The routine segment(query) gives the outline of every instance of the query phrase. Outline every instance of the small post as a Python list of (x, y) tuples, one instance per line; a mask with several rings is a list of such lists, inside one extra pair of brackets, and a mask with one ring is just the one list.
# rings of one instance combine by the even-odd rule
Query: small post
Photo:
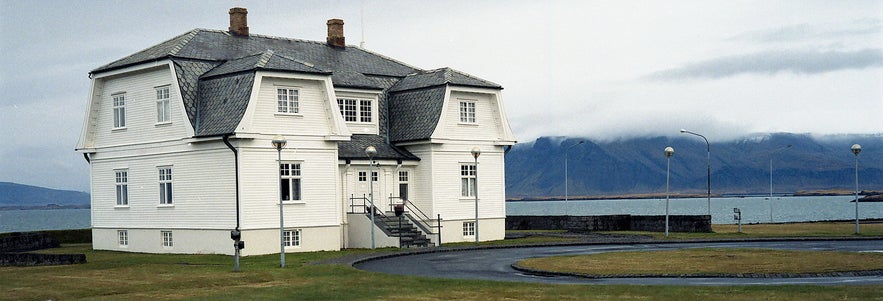
[(437, 217), (437, 226), (438, 242), (438, 246), (441, 247), (442, 245), (442, 241), (441, 230), (442, 226), (441, 224), (442, 220), (440, 216), (440, 214), (438, 214)]
[(735, 208), (733, 209), (734, 213), (734, 220), (736, 220), (738, 224), (738, 233), (742, 233), (742, 224), (741, 220), (742, 220), (741, 214), (741, 210), (739, 208)]

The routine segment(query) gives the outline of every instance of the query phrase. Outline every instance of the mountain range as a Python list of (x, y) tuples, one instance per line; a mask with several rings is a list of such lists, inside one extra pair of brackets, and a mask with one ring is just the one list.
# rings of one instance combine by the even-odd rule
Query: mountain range
[[(675, 149), (670, 165), (670, 192), (684, 194), (706, 194), (708, 146), (700, 137), (684, 135), (677, 137), (632, 138), (606, 141), (569, 137), (541, 137), (534, 141), (515, 145), (506, 155), (506, 198), (561, 197), (565, 195), (565, 151), (567, 151), (567, 195), (580, 196), (665, 193), (667, 161), (663, 149), (669, 145)], [(711, 192), (715, 195), (726, 194), (765, 194), (770, 192), (770, 163), (773, 170), (773, 188), (775, 193), (791, 193), (804, 190), (840, 189), (850, 191), (855, 187), (855, 156), (849, 148), (856, 142), (863, 147), (858, 157), (860, 190), (883, 190), (883, 134), (867, 135), (844, 135), (816, 137), (808, 134), (777, 133), (773, 134), (760, 134), (734, 141), (710, 143)]]
[(90, 195), (85, 192), (66, 190), (59, 190), (7, 182), (0, 182), (0, 208), (15, 209), (22, 209), (46, 207), (85, 207), (89, 205), (90, 201)]

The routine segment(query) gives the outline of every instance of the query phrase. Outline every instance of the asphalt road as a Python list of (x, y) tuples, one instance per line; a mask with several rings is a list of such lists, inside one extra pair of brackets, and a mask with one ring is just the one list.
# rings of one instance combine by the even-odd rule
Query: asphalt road
[(830, 251), (883, 252), (883, 240), (818, 240), (811, 241), (716, 242), (694, 243), (647, 243), (611, 245), (554, 246), (489, 249), (437, 252), (393, 257), (371, 260), (355, 264), (356, 268), (369, 271), (406, 275), (441, 278), (469, 279), (562, 284), (627, 284), (650, 285), (786, 285), (791, 284), (846, 285), (883, 284), (883, 276), (806, 277), (790, 278), (721, 278), (717, 277), (703, 278), (615, 278), (592, 279), (566, 276), (540, 276), (528, 275), (512, 268), (511, 264), (529, 258), (569, 255), (591, 254), (621, 251), (647, 251), (689, 248), (753, 248), (799, 250)]

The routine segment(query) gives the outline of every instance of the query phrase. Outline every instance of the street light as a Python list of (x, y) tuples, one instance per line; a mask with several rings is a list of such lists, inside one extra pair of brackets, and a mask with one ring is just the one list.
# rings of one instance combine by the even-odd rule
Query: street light
[(280, 227), (280, 267), (285, 267), (285, 253), (284, 249), (285, 245), (284, 240), (284, 223), (283, 208), (282, 191), (281, 184), (282, 178), (281, 165), (282, 167), (281, 158), (281, 150), (286, 146), (287, 142), (281, 135), (277, 135), (273, 138), (272, 143), (273, 147), (277, 149), (277, 163), (279, 182), (279, 205)]
[(855, 156), (855, 215), (855, 234), (859, 234), (859, 210), (858, 189), (858, 163), (857, 159), (859, 154), (861, 151), (861, 147), (858, 143), (851, 146), (851, 150)]
[(671, 147), (667, 147), (664, 149), (664, 153), (667, 158), (667, 162), (666, 185), (666, 191), (665, 224), (665, 236), (668, 237), (669, 235), (669, 200), (670, 196), (669, 192), (670, 180), (670, 158), (674, 153), (674, 149)]
[(477, 147), (472, 147), (471, 153), (474, 158), (475, 174), (475, 178), (474, 182), (475, 184), (474, 188), (475, 202), (475, 223), (474, 221), (475, 242), (478, 243), (479, 241), (479, 229), (478, 196), (478, 171), (477, 158), (481, 155), (481, 150)]
[(681, 129), (680, 132), (695, 135), (700, 137), (704, 139), (707, 145), (707, 213), (711, 217), (710, 204), (710, 144), (705, 136), (700, 134), (683, 129)]
[(769, 209), (770, 215), (770, 221), (772, 224), (773, 220), (773, 167), (772, 163), (774, 154), (779, 152), (784, 151), (792, 147), (790, 144), (786, 146), (773, 151), (770, 155), (769, 167), (770, 169), (770, 192), (769, 201), (770, 211)]
[(373, 171), (374, 163), (374, 157), (377, 153), (376, 147), (372, 146), (368, 146), (365, 150), (366, 155), (369, 157), (369, 163), (371, 167), (369, 170), (370, 208), (371, 225), (370, 227), (371, 245), (371, 249), (375, 249), (375, 236), (374, 231), (375, 225), (375, 214), (374, 193), (373, 189), (374, 175), (373, 176), (374, 170)]
[(572, 145), (566, 148), (565, 153), (565, 178), (564, 182), (565, 186), (565, 214), (568, 215), (567, 209), (568, 195), (568, 153), (570, 149), (584, 143), (584, 141), (579, 141), (579, 142)]

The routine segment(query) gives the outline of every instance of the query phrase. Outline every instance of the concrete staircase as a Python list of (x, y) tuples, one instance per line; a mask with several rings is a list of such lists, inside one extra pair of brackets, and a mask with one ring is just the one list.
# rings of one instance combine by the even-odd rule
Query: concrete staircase
[(399, 223), (400, 219), (391, 212), (384, 214), (375, 214), (375, 223), (388, 237), (401, 237), (401, 248), (420, 247), (427, 247), (433, 244), (428, 237), (412, 223), (408, 217), (403, 215), (401, 218), (401, 228)]

